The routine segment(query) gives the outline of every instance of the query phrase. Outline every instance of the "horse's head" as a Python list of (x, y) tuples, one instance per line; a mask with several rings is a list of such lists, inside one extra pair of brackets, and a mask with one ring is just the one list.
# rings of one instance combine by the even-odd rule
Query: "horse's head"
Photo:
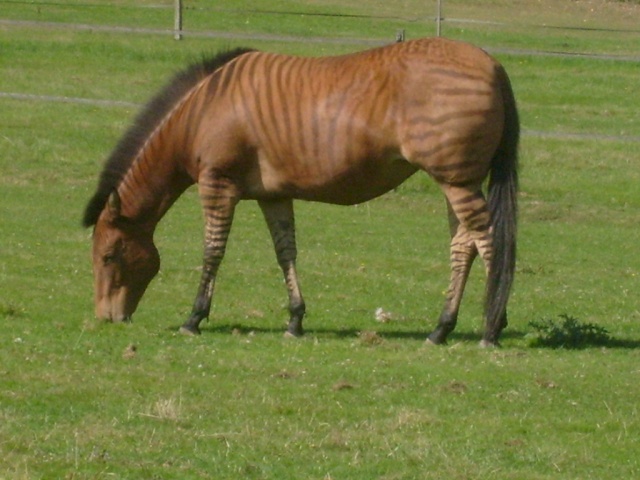
[(95, 294), (95, 312), (97, 317), (104, 320), (125, 321), (130, 319), (150, 282), (159, 270), (160, 260), (158, 252), (153, 242), (153, 229), (143, 228), (121, 215), (120, 198), (114, 191), (110, 196), (105, 207), (97, 221), (93, 234), (93, 263)]

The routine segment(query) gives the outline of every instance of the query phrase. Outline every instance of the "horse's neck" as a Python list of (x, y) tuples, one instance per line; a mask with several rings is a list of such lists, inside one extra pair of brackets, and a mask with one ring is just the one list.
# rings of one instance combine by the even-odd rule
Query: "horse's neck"
[(156, 225), (175, 201), (193, 181), (185, 174), (181, 172), (177, 150), (167, 139), (165, 135), (156, 135), (154, 139), (150, 140), (143, 148), (138, 157), (123, 179), (118, 189), (122, 205), (122, 215), (136, 222)]
[(198, 93), (205, 82), (202, 81), (180, 100), (151, 135), (121, 183), (119, 190), (125, 215), (137, 221), (155, 225), (162, 217), (175, 201), (195, 181), (187, 173), (186, 164), (182, 163), (188, 160), (192, 139), (187, 137), (190, 131), (180, 126), (186, 116), (193, 115), (192, 100)]

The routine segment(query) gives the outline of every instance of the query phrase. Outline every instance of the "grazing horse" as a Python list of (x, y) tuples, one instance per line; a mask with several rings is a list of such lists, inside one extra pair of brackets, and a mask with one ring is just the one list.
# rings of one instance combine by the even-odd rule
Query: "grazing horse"
[[(516, 243), (518, 116), (509, 78), (501, 65), (482, 50), (467, 44), (444, 39), (420, 39), (347, 55), (315, 58), (280, 55), (243, 49), (228, 51), (181, 72), (146, 106), (112, 152), (99, 179), (97, 191), (86, 207), (83, 224), (93, 227), (93, 261), (96, 317), (117, 321), (130, 319), (147, 287), (159, 269), (159, 255), (153, 241), (155, 226), (183, 191), (196, 182), (205, 217), (203, 270), (192, 312), (180, 331), (198, 335), (200, 322), (209, 315), (216, 275), (224, 253), (236, 205), (242, 199), (256, 199), (264, 214), (286, 282), (290, 315), (287, 334), (301, 336), (305, 305), (297, 278), (293, 199), (349, 205), (370, 200), (394, 188), (417, 171), (425, 172), (439, 184), (447, 201), (451, 235), (451, 277), (439, 323), (427, 340), (440, 345), (455, 326), (463, 292), (473, 259), (479, 254), (484, 262), (487, 276), (483, 346), (496, 345), (506, 322), (506, 307), (514, 273)], [(482, 189), (487, 178), (487, 198)]]

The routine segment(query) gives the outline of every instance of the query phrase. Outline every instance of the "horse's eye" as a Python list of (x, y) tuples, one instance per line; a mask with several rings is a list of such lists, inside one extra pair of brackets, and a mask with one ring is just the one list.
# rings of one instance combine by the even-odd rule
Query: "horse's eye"
[(121, 260), (123, 255), (124, 247), (124, 243), (120, 239), (110, 246), (102, 256), (103, 265), (107, 266), (111, 264), (115, 263)]

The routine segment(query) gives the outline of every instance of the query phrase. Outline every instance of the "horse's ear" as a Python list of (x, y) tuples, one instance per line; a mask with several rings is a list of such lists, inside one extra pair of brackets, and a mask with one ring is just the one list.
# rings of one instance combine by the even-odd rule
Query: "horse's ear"
[(109, 196), (107, 201), (107, 205), (106, 207), (109, 214), (111, 218), (115, 220), (120, 217), (121, 213), (121, 200), (119, 194), (114, 190)]

